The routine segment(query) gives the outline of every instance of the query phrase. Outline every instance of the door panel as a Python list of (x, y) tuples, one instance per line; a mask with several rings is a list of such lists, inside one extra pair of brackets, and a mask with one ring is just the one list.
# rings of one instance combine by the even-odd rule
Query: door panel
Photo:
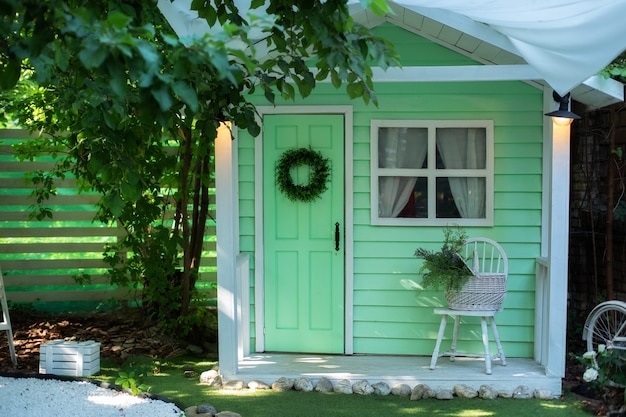
[[(336, 353), (344, 353), (344, 249), (341, 241), (338, 252), (335, 247), (335, 222), (343, 226), (344, 206), (344, 170), (343, 166), (344, 128), (343, 115), (266, 115), (264, 119), (263, 158), (264, 204), (264, 239), (265, 347), (269, 351)], [(328, 189), (314, 202), (291, 202), (277, 188), (275, 182), (275, 163), (286, 149), (302, 147), (314, 149), (330, 160), (331, 174)], [(295, 184), (308, 184), (309, 168), (304, 166), (291, 171)]]

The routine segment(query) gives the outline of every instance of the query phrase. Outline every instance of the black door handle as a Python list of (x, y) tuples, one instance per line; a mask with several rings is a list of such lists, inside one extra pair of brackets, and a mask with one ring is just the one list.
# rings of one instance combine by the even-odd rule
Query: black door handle
[(340, 250), (340, 226), (339, 222), (336, 222), (335, 225), (335, 250), (338, 251)]

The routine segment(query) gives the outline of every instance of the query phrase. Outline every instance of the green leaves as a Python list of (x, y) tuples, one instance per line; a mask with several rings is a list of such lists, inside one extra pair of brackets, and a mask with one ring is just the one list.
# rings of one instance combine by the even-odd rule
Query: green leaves
[(103, 46), (102, 44), (95, 39), (89, 39), (85, 41), (84, 48), (80, 51), (78, 55), (80, 60), (84, 66), (88, 69), (93, 69), (98, 67), (102, 65), (107, 56), (108, 52)]
[(108, 26), (114, 30), (122, 30), (128, 27), (132, 21), (132, 17), (125, 14), (119, 11), (114, 11), (109, 13), (106, 20)]
[(175, 94), (179, 96), (189, 107), (192, 112), (195, 113), (198, 111), (199, 104), (198, 99), (196, 92), (190, 85), (183, 81), (177, 81), (172, 84), (173, 90)]
[(103, 209), (104, 208), (110, 211), (112, 215), (116, 218), (120, 218), (122, 216), (125, 205), (124, 202), (119, 194), (113, 192), (104, 196), (102, 200)]
[(446, 226), (443, 231), (444, 233), (444, 242), (440, 251), (435, 251), (424, 248), (418, 248), (415, 253), (416, 258), (424, 260), (418, 272), (423, 275), (422, 285), (424, 288), (431, 287), (438, 289), (443, 287), (445, 291), (455, 290), (459, 290), (472, 274), (471, 272), (461, 257), (460, 253), (467, 237), (465, 229), (459, 226), (454, 227)]
[(617, 80), (621, 82), (626, 82), (626, 51), (619, 56), (610, 64), (600, 72), (600, 75), (606, 78), (612, 78)]
[(165, 112), (169, 110), (172, 106), (173, 102), (172, 98), (166, 85), (161, 85), (149, 91), (159, 105), (161, 111)]
[(149, 69), (160, 64), (160, 56), (154, 45), (148, 42), (144, 41), (139, 41), (136, 45), (138, 51), (140, 55), (144, 62), (144, 66)]
[(218, 16), (217, 11), (212, 5), (211, 2), (204, 0), (193, 0), (191, 4), (191, 9), (197, 11), (200, 18), (204, 18), (210, 26), (214, 26), (217, 21)]
[(390, 7), (386, 0), (360, 0), (361, 5), (365, 8), (370, 8), (375, 14), (379, 16), (383, 16), (389, 13), (393, 13), (393, 11)]
[(9, 56), (7, 57), (0, 55), (0, 91), (10, 89), (14, 87), (18, 81), (20, 77), (21, 71), (21, 60), (14, 56)]
[(150, 387), (140, 382), (144, 374), (138, 374), (134, 371), (124, 372), (126, 371), (120, 371), (115, 383), (123, 388), (130, 390), (133, 395), (137, 395), (143, 391), (148, 391)]

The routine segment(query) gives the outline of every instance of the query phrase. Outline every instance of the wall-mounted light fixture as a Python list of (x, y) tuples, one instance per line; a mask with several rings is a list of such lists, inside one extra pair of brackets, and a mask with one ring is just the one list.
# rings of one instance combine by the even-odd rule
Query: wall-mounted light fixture
[(553, 92), (553, 100), (559, 103), (559, 109), (545, 114), (546, 116), (550, 116), (555, 124), (560, 125), (569, 125), (575, 120), (581, 119), (581, 116), (574, 113), (569, 110), (570, 98), (570, 93), (568, 93), (564, 96), (561, 97), (557, 92)]

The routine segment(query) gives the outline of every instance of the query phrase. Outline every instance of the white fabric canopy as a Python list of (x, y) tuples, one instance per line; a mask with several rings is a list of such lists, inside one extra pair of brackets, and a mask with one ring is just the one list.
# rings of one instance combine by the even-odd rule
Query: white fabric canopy
[[(512, 51), (523, 57), (529, 65), (533, 67), (553, 89), (563, 96), (588, 78), (596, 74), (626, 49), (626, 0), (433, 0), (396, 0), (396, 4), (418, 13), (428, 9), (439, 9), (483, 23), (508, 38), (517, 51)], [(198, 18), (196, 12), (190, 10), (191, 0), (159, 0), (157, 4), (180, 37), (212, 31), (204, 20)], [(241, 11), (248, 10), (251, 0), (235, 0)], [(360, 0), (347, 0), (351, 4), (359, 4)]]
[(590, 77), (596, 74), (626, 49), (626, 0), (467, 0), (398, 0), (396, 4), (419, 13), (424, 8), (438, 8), (466, 16), (475, 21), (485, 23), (508, 38), (517, 49), (517, 51), (544, 79), (559, 95), (564, 95)]

